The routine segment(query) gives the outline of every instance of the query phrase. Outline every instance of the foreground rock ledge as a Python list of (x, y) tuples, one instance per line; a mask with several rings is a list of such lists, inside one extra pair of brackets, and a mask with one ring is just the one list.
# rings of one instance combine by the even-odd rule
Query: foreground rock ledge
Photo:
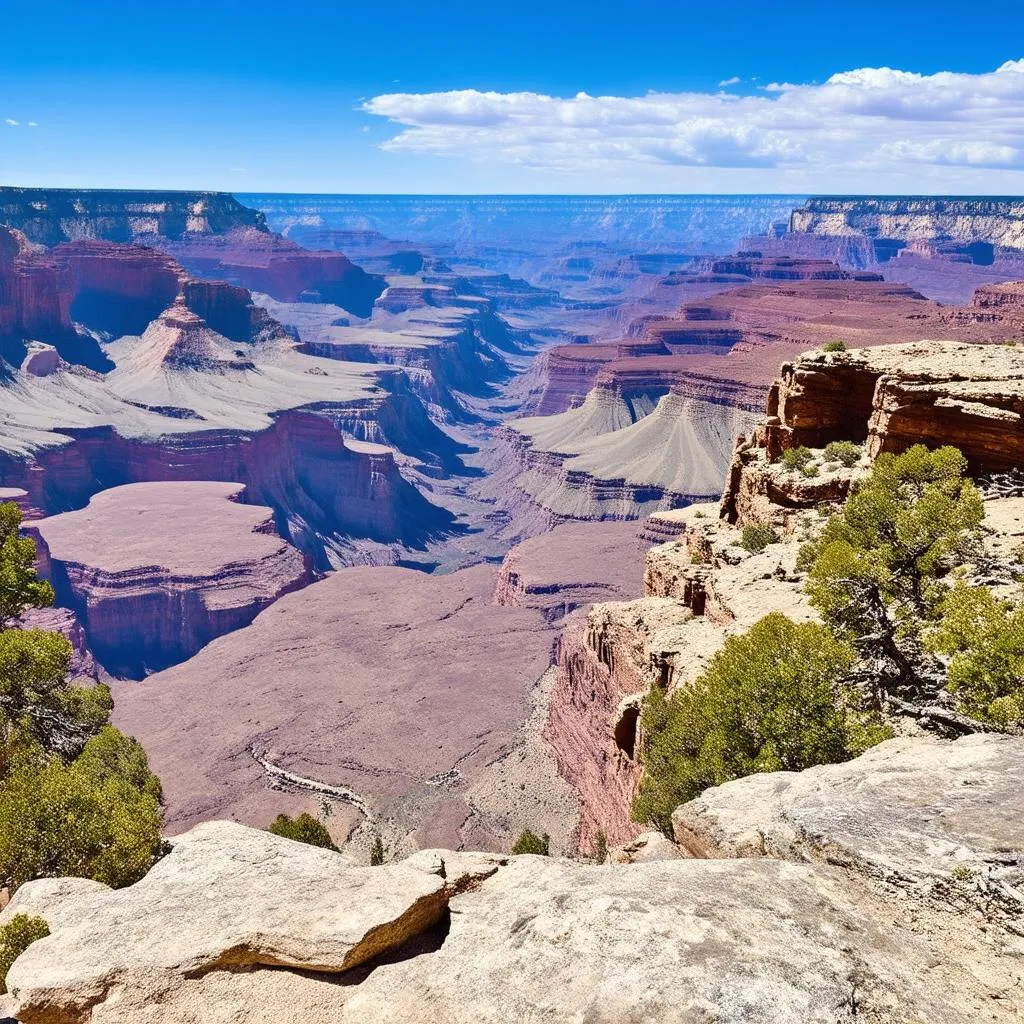
[[(29, 947), (8, 973), (14, 1013), (26, 1024), (326, 1024), (336, 1022), (511, 1024), (522, 1021), (575, 1022), (908, 1022), (1016, 1021), (1024, 988), (1024, 928), (1010, 892), (996, 915), (976, 898), (977, 886), (949, 868), (999, 859), (1006, 882), (1021, 865), (1019, 777), (1024, 760), (1024, 739), (984, 736), (951, 744), (928, 740), (895, 740), (842, 767), (756, 777), (718, 788), (677, 812), (677, 822), (715, 820), (724, 859), (682, 859), (602, 866), (557, 859), (423, 851), (404, 862), (379, 868), (354, 867), (342, 856), (225, 822), (203, 824), (175, 841), (174, 851), (133, 887), (115, 892), (80, 880), (45, 880), (25, 885), (2, 915), (33, 913), (47, 918), (53, 934)], [(800, 846), (774, 838), (789, 820), (817, 821), (816, 832), (846, 852), (835, 864), (807, 856)], [(769, 856), (735, 857), (724, 837), (760, 832)], [(895, 885), (887, 872), (863, 869), (882, 858), (892, 861), (892, 877), (930, 877), (929, 888)]]

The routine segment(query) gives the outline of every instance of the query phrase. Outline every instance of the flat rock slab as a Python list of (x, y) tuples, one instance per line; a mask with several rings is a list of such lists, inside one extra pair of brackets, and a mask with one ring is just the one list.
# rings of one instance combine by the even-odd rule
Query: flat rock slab
[(171, 575), (197, 577), (216, 575), (235, 562), (258, 562), (276, 553), (283, 543), (274, 530), (271, 510), (263, 506), (242, 504), (238, 499), (244, 489), (243, 484), (211, 481), (138, 482), (95, 493), (86, 508), (50, 517), (31, 524), (46, 542), (52, 558), (112, 573), (159, 567)]
[(173, 851), (134, 886), (116, 891), (84, 884), (66, 892), (49, 879), (23, 886), (0, 920), (20, 912), (41, 913), (50, 925), (51, 936), (30, 946), (6, 979), (23, 1020), (44, 1019), (55, 1005), (62, 1006), (62, 1020), (89, 1020), (89, 1008), (121, 986), (146, 988), (153, 999), (183, 978), (198, 976), (216, 968), (239, 968), (262, 965), (341, 973), (396, 947), (437, 921), (447, 902), (442, 876), (410, 866), (350, 867), (338, 854), (228, 822), (202, 824), (176, 842)]
[(673, 824), (677, 841), (698, 855), (741, 857), (762, 854), (800, 860), (829, 860), (887, 880), (924, 883), (948, 877), (957, 868), (1024, 879), (1024, 738), (977, 734), (952, 742), (917, 738), (890, 740), (843, 764), (820, 766), (799, 773), (783, 772), (755, 775), (706, 790), (701, 796), (675, 810)]
[[(222, 966), (193, 971), (175, 954), (197, 929), (178, 918), (186, 898), (211, 933), (203, 948), (211, 952), (234, 937), (225, 922), (272, 909), (266, 944), (275, 933), (277, 896), (257, 892), (250, 908), (237, 909), (226, 897), (240, 895), (237, 882), (202, 891), (179, 875), (187, 896), (141, 883), (120, 896), (144, 919), (117, 937), (108, 929), (125, 918), (83, 919), (103, 901), (87, 895), (73, 913), (64, 909), (52, 936), (29, 948), (10, 972), (19, 1014), (26, 1024), (341, 1024), (517, 1024), (523, 1020), (560, 1024), (695, 1024), (853, 1024), (860, 1020), (900, 1024), (1014, 1020), (1009, 970), (993, 966), (991, 954), (957, 944), (956, 927), (917, 934), (901, 928), (899, 910), (853, 884), (841, 869), (769, 860), (677, 861), (599, 867), (529, 856), (513, 861), (450, 902), (451, 924), (432, 944), (375, 961), (372, 969), (332, 975), (323, 964), (347, 945), (330, 943), (331, 922), (351, 937), (352, 878), (366, 879), (360, 891), (378, 893), (377, 883), (403, 886), (406, 900), (427, 880), (440, 878), (407, 867), (317, 872), (312, 863), (292, 874), (300, 855), (266, 861), (242, 856), (243, 877), (283, 884), (280, 902), (299, 897), (286, 937), (293, 955), (320, 963), (318, 972)], [(122, 948), (142, 931), (143, 944), (131, 952)], [(313, 933), (299, 945), (290, 945), (311, 924)], [(363, 927), (374, 918), (369, 909), (357, 915)]]

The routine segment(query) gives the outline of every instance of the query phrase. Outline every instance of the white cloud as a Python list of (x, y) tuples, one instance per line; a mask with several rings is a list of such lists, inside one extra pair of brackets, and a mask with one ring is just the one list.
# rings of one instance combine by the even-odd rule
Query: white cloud
[(28, 127), (38, 127), (38, 126), (37, 122), (33, 121), (28, 121), (30, 122), (27, 122)]
[(723, 88), (738, 84), (742, 82), (741, 78), (737, 76), (733, 76), (723, 80), (718, 83), (720, 88)]
[[(779, 179), (806, 185), (820, 175), (908, 176), (914, 167), (937, 175), (958, 167), (963, 174), (990, 169), (1006, 172), (1024, 172), (1024, 58), (982, 74), (943, 72), (927, 75), (886, 68), (863, 68), (837, 73), (821, 84), (772, 83), (752, 97), (720, 92), (649, 93), (640, 97), (590, 96), (557, 97), (533, 92), (499, 93), (469, 89), (435, 93), (390, 93), (365, 100), (360, 109), (387, 119), (399, 129), (382, 146), (399, 153), (443, 155), (510, 164), (579, 176), (599, 171), (625, 179), (643, 177), (642, 168), (769, 169), (780, 172)], [(720, 83), (723, 88), (739, 80), (733, 77)]]
[(6, 124), (10, 126), (19, 126), (19, 121), (9, 118), (6, 119)]

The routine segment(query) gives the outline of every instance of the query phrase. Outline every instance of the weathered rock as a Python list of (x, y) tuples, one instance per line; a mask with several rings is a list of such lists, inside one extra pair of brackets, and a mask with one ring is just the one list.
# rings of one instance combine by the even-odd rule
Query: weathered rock
[(832, 441), (847, 440), (865, 444), (869, 459), (883, 452), (900, 452), (914, 444), (956, 446), (966, 455), (971, 473), (999, 472), (1024, 465), (1024, 351), (1013, 344), (981, 347), (953, 342), (925, 341), (832, 353), (811, 352), (784, 366), (769, 395), (766, 420), (750, 441), (739, 441), (722, 502), (722, 512), (730, 521), (744, 523), (764, 521), (766, 516), (788, 518), (794, 509), (844, 498), (856, 471), (837, 470), (808, 480), (776, 463), (783, 450), (799, 446), (820, 449)]
[[(1024, 872), (1024, 740), (1010, 736), (974, 735), (952, 742), (923, 738), (889, 740), (848, 763), (815, 767), (801, 772), (779, 772), (752, 776), (706, 790), (701, 796), (677, 809), (672, 818), (676, 840), (694, 855), (742, 857), (765, 855), (794, 860), (840, 864), (896, 884), (920, 887), (948, 878), (957, 870), (979, 875), (992, 887), (1021, 886)], [(1024, 914), (1024, 893), (1018, 889), (1019, 913)]]
[(42, 898), (29, 892), (19, 902), (38, 910), (48, 922), (52, 935), (31, 945), (8, 974), (7, 985), (17, 1001), (19, 1019), (28, 1024), (47, 1021), (89, 1021), (91, 1008), (129, 993), (159, 1003), (180, 988), (185, 979), (220, 968), (237, 970), (260, 965), (340, 974), (397, 947), (439, 920), (447, 900), (442, 877), (404, 864), (361, 869), (347, 866), (337, 854), (223, 821), (200, 826), (176, 840), (173, 851), (134, 886), (117, 891), (78, 886), (73, 894), (62, 892), (54, 899), (55, 882), (28, 883), (43, 888)]
[(139, 236), (158, 235), (171, 238), (225, 231), (238, 227), (249, 226), (263, 232), (267, 231), (263, 214), (244, 206), (228, 193), (142, 190), (21, 188), (5, 186), (0, 189), (0, 222), (22, 231), (34, 242), (50, 246), (64, 241), (80, 239), (103, 239), (116, 242), (127, 242)]
[(627, 843), (609, 851), (608, 858), (611, 863), (622, 864), (644, 863), (682, 859), (685, 855), (679, 847), (659, 832), (646, 832)]
[(967, 253), (975, 246), (979, 262), (987, 257), (990, 263), (995, 246), (1016, 250), (1024, 249), (1024, 204), (1015, 199), (992, 197), (959, 198), (908, 196), (876, 197), (822, 197), (810, 199), (791, 214), (790, 232), (824, 236), (859, 236), (871, 241), (876, 259), (886, 260), (912, 241), (942, 239), (959, 243)]
[(561, 618), (573, 610), (591, 602), (635, 596), (640, 590), (639, 567), (644, 544), (638, 540), (635, 524), (610, 522), (606, 523), (565, 523), (546, 533), (518, 544), (504, 557), (495, 594), (495, 601), (502, 606), (538, 608), (550, 620)]
[(132, 484), (99, 492), (85, 509), (33, 522), (30, 530), (39, 540), (40, 558), (63, 603), (77, 612), (94, 653), (108, 670), (119, 675), (138, 676), (188, 658), (216, 636), (249, 624), (261, 609), (283, 595), (313, 581), (310, 567), (300, 552), (276, 535), (270, 508), (238, 502), (243, 489), (239, 484), (206, 482)]

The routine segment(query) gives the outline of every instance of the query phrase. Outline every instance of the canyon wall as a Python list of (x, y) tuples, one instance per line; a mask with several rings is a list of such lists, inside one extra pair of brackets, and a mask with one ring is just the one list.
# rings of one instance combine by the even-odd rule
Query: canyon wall
[(187, 659), (215, 637), (247, 625), (265, 607), (278, 598), (313, 581), (312, 572), (300, 553), (276, 535), (270, 508), (238, 502), (243, 489), (239, 484), (203, 482), (139, 483), (107, 489), (94, 496), (86, 509), (33, 521), (27, 532), (36, 539), (41, 566), (55, 587), (58, 603), (73, 611), (83, 628), (89, 648), (107, 671), (120, 677), (136, 678)]
[(156, 235), (172, 239), (209, 234), (219, 234), (241, 227), (267, 231), (264, 215), (243, 205), (229, 193), (137, 190), (23, 188), (0, 186), (0, 222), (22, 232), (32, 242), (48, 246), (71, 240), (92, 239), (127, 242), (142, 236)]
[(790, 220), (790, 231), (795, 235), (810, 235), (827, 237), (859, 236), (870, 241), (875, 259), (883, 263), (914, 243), (929, 245), (949, 254), (958, 254), (980, 264), (992, 262), (998, 250), (1024, 251), (1024, 199), (1004, 197), (892, 197), (815, 197), (793, 211)]

